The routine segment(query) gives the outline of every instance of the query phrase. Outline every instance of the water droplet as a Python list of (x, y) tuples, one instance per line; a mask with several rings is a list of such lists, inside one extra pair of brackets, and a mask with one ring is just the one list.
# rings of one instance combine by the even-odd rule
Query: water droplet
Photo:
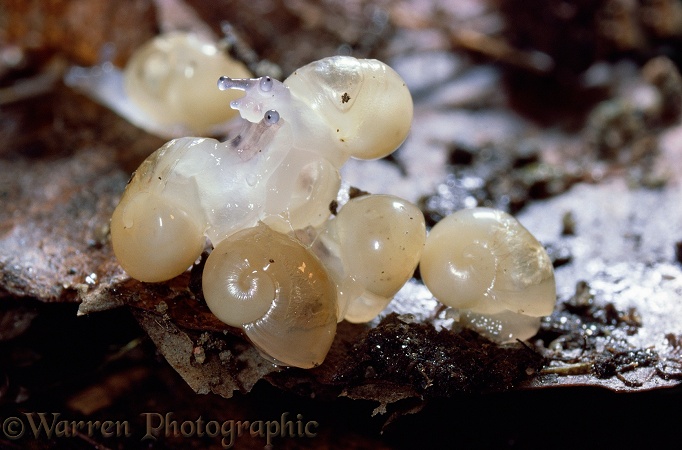
[(92, 273), (87, 276), (86, 276), (85, 280), (88, 285), (95, 285), (97, 282), (97, 278), (98, 278), (96, 273)]

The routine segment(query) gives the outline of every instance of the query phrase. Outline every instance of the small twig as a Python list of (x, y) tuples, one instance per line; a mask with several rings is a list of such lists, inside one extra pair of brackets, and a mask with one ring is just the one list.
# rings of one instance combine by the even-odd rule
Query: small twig
[(630, 380), (625, 377), (622, 373), (618, 372), (616, 372), (615, 376), (628, 387), (641, 387), (644, 383), (642, 382)]
[(592, 363), (577, 363), (575, 364), (570, 364), (561, 366), (549, 367), (543, 368), (540, 373), (543, 374), (554, 374), (564, 376), (585, 374), (589, 374), (592, 369)]
[(656, 373), (664, 380), (682, 380), (682, 369), (679, 369), (675, 372), (671, 372), (666, 370), (666, 368), (671, 367), (667, 363), (663, 363), (655, 366)]
[(525, 51), (514, 47), (501, 37), (496, 37), (465, 27), (453, 28), (453, 22), (442, 14), (434, 14), (436, 18), (417, 16), (411, 11), (396, 7), (391, 13), (391, 19), (398, 26), (409, 29), (422, 29), (426, 28), (439, 29), (447, 35), (452, 46), (479, 53), (489, 58), (541, 74), (549, 73), (554, 67), (554, 60), (545, 53), (537, 51)]
[(268, 60), (261, 60), (259, 56), (239, 34), (231, 24), (224, 21), (221, 25), (221, 29), (223, 36), (219, 44), (226, 52), (236, 59), (244, 63), (257, 77), (268, 75), (276, 79), (281, 79), (283, 74), (281, 68), (276, 64)]
[(64, 68), (63, 62), (53, 61), (48, 65), (44, 71), (34, 76), (23, 79), (8, 87), (0, 88), (0, 106), (5, 105), (40, 96), (49, 92), (53, 89), (58, 80), (61, 78)]
[(450, 39), (453, 46), (459, 47), (482, 54), (492, 59), (500, 61), (538, 73), (548, 73), (554, 68), (554, 61), (550, 56), (542, 52), (536, 51), (524, 51), (513, 47), (504, 40), (499, 38), (492, 37), (477, 31), (470, 29), (459, 29), (455, 30), (449, 30)]

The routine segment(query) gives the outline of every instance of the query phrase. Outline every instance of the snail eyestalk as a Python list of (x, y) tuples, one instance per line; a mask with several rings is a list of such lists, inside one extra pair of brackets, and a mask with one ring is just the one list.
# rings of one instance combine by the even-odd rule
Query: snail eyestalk
[[(142, 163), (112, 217), (112, 242), (119, 261), (132, 277), (147, 281), (162, 281), (182, 273), (200, 254), (208, 239), (214, 247), (205, 265), (203, 277), (204, 296), (213, 313), (229, 326), (240, 327), (261, 352), (280, 364), (309, 368), (321, 364), (333, 341), (337, 322), (343, 317), (356, 322), (369, 321), (378, 314), (413, 273), (425, 240), (424, 218), (416, 206), (392, 196), (370, 196), (348, 202), (335, 219), (330, 219), (329, 203), (337, 197), (340, 184), (339, 170), (348, 157), (377, 158), (392, 152), (406, 138), (412, 116), (412, 100), (402, 79), (381, 61), (339, 57), (328, 58), (303, 66), (282, 83), (270, 77), (252, 78), (216, 77), (219, 91), (244, 91), (243, 96), (229, 103), (242, 117), (239, 134), (226, 142), (205, 138), (180, 138), (169, 142)], [(307, 235), (304, 245), (297, 236)]]
[(251, 159), (269, 145), (273, 140), (277, 132), (283, 124), (277, 111), (271, 110), (265, 113), (261, 121), (254, 123), (245, 121), (237, 136), (224, 144), (237, 153), (242, 160), (246, 161)]

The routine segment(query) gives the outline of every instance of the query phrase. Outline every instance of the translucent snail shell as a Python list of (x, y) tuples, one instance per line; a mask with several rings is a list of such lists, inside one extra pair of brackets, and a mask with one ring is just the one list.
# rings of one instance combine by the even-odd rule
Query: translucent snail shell
[(369, 59), (358, 59), (348, 56), (337, 56), (320, 60), (302, 67), (297, 70), (283, 82), (295, 96), (308, 105), (308, 111), (324, 119), (331, 134), (331, 138), (344, 153), (359, 159), (372, 159), (384, 157), (394, 151), (405, 139), (411, 125), (413, 113), (412, 99), (404, 81), (392, 68), (380, 61)]
[(215, 89), (215, 80), (226, 74), (235, 77), (250, 77), (250, 73), (244, 65), (228, 56), (216, 43), (192, 33), (176, 31), (157, 36), (137, 49), (122, 71), (106, 61), (96, 67), (72, 67), (65, 76), (65, 83), (84, 93), (139, 127), (156, 135), (169, 138), (190, 135), (202, 135), (208, 132), (222, 134), (228, 129), (227, 123), (238, 114), (225, 106), (242, 95), (237, 92), (220, 92)]
[(241, 327), (256, 347), (280, 364), (306, 368), (314, 367), (322, 363), (335, 336), (337, 319), (337, 307), (335, 286), (321, 262), (296, 240), (272, 230), (263, 223), (255, 227), (240, 231), (217, 245), (207, 260), (203, 275), (203, 290), (207, 305), (220, 320), (235, 327)]
[(515, 218), (504, 212), (488, 208), (474, 208), (455, 212), (435, 225), (428, 235), (420, 263), (420, 269), (423, 281), (436, 298), (445, 305), (458, 309), (464, 322), (474, 326), (479, 332), (499, 341), (529, 338), (537, 332), (541, 316), (552, 314), (556, 299), (556, 290), (552, 263), (542, 245)]
[(146, 159), (133, 175), (119, 204), (112, 215), (111, 228), (113, 250), (120, 264), (131, 277), (146, 282), (157, 282), (167, 280), (182, 273), (200, 256), (205, 244), (205, 226), (204, 214), (199, 207), (200, 202), (199, 193), (196, 189), (188, 188), (189, 183), (177, 182), (178, 178), (173, 171), (189, 147), (175, 141), (171, 141)]
[(191, 33), (173, 32), (155, 38), (145, 44), (134, 53), (124, 70), (125, 89), (132, 102), (139, 107), (155, 120), (166, 125), (183, 124), (198, 134), (208, 131), (211, 126), (227, 121), (236, 116), (236, 112), (224, 106), (241, 95), (235, 92), (221, 92), (215, 89), (215, 81), (221, 76), (227, 73), (235, 77), (251, 77), (249, 70), (241, 63), (232, 59), (214, 43)]
[(372, 159), (386, 156), (396, 149), (407, 137), (413, 114), (413, 105), (410, 93), (401, 77), (387, 65), (377, 60), (359, 59), (348, 56), (335, 56), (313, 62), (297, 70), (282, 83), (268, 77), (238, 80), (223, 76), (219, 82), (219, 87), (224, 90), (236, 89), (245, 91), (245, 96), (231, 103), (232, 107), (239, 110), (242, 117), (252, 122), (259, 121), (264, 111), (276, 110), (284, 120), (291, 124), (296, 147), (304, 149), (314, 149), (338, 168), (351, 156), (362, 159)]
[[(340, 317), (354, 323), (367, 322), (375, 318), (387, 305), (393, 297), (413, 274), (419, 262), (426, 236), (424, 216), (417, 206), (403, 199), (390, 195), (367, 195), (352, 199), (344, 205), (336, 217), (328, 222), (325, 232), (321, 237), (322, 250), (318, 249), (318, 253), (333, 271), (339, 293)], [(334, 258), (338, 261), (328, 261)]]

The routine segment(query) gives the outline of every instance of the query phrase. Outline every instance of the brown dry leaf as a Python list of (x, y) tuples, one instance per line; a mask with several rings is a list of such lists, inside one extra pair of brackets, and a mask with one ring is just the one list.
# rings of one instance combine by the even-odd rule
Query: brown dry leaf
[[(479, 392), (589, 384), (620, 391), (649, 389), (679, 384), (681, 363), (679, 314), (680, 265), (672, 257), (673, 244), (682, 238), (680, 222), (656, 212), (661, 203), (670, 211), (680, 197), (673, 177), (662, 188), (627, 190), (623, 181), (629, 174), (617, 161), (601, 161), (597, 169), (572, 167), (570, 158), (578, 153), (580, 164), (591, 165), (582, 137), (539, 128), (511, 112), (499, 90), (499, 70), (488, 65), (478, 65), (464, 55), (453, 53), (427, 29), (423, 40), (406, 43), (413, 30), (395, 47), (409, 84), (442, 75), (438, 83), (421, 85), (412, 137), (390, 161), (351, 163), (344, 174), (357, 187), (374, 192), (395, 192), (414, 200), (433, 199), (422, 203), (432, 219), (471, 201), (486, 204), (515, 200), (506, 206), (522, 209), (521, 221), (552, 248), (568, 252), (557, 260), (561, 304), (532, 344), (495, 345), (470, 332), (457, 330), (417, 280), (400, 293), (383, 318), (366, 325), (341, 324), (326, 363), (314, 369), (277, 368), (260, 356), (238, 331), (222, 324), (208, 311), (195, 284), (199, 269), (159, 285), (131, 281), (114, 260), (108, 238), (107, 223), (131, 172), (146, 154), (158, 148), (161, 143), (64, 87), (44, 96), (0, 110), (3, 124), (0, 169), (0, 289), (2, 297), (33, 298), (46, 302), (79, 301), (81, 315), (127, 305), (167, 360), (197, 393), (213, 392), (229, 398), (236, 389), (247, 393), (260, 378), (286, 390), (322, 398), (342, 396), (379, 401), (378, 413), (391, 403), (409, 402), (406, 411), (416, 410), (412, 401)], [(265, 12), (240, 4), (191, 2), (205, 19), (220, 10), (248, 31), (257, 50), (276, 41), (268, 57), (289, 69), (334, 52), (344, 41), (356, 44), (361, 54), (371, 54), (377, 41), (394, 35), (374, 28), (373, 40), (367, 40), (364, 2), (344, 10), (341, 3), (330, 2), (331, 11), (345, 11), (336, 22), (327, 23), (328, 12), (306, 3), (263, 2), (273, 8)], [(567, 209), (577, 213), (576, 238), (563, 237), (558, 227)], [(668, 144), (654, 160), (680, 161), (680, 149)], [(592, 296), (586, 304), (574, 286), (586, 279)], [(616, 181), (594, 186), (581, 184), (564, 194), (575, 183), (605, 179)], [(606, 206), (625, 205), (611, 216), (604, 216)], [(602, 252), (604, 236), (611, 236), (607, 260)], [(675, 127), (653, 129), (665, 139)], [(662, 242), (652, 238), (658, 232), (667, 236)], [(632, 168), (647, 168), (632, 160)], [(650, 307), (652, 297), (663, 299)], [(609, 200), (617, 195), (624, 204)]]
[(66, 404), (69, 408), (86, 415), (90, 415), (108, 407), (120, 398), (126, 395), (137, 385), (150, 376), (150, 372), (147, 368), (141, 367), (135, 367), (119, 373), (114, 373), (106, 377), (103, 381), (99, 382), (95, 385), (90, 386), (71, 397)]
[(105, 0), (61, 0), (46, 2), (39, 0), (10, 0), (0, 3), (0, 41), (5, 45), (14, 45), (27, 52), (37, 51), (44, 53), (59, 53), (80, 64), (93, 65), (101, 62), (103, 48), (107, 45), (112, 45), (114, 52), (114, 63), (123, 64), (138, 45), (155, 35), (156, 23), (154, 4), (152, 0), (131, 0), (112, 2)]

